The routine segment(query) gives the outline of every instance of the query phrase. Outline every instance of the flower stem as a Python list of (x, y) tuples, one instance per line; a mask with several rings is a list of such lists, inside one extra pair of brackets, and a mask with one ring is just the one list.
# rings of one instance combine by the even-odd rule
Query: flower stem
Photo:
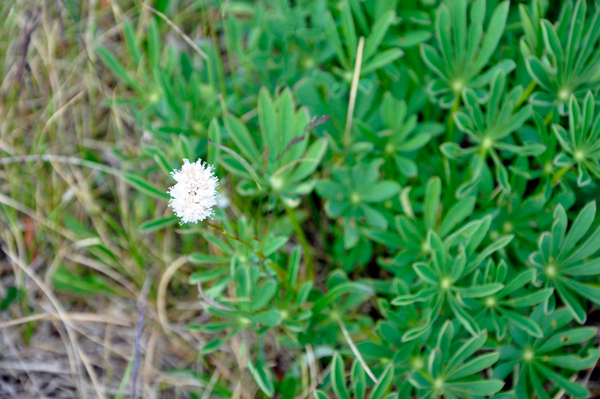
[(314, 264), (311, 249), (303, 230), (295, 216), (294, 212), (291, 208), (284, 204), (284, 207), (289, 218), (293, 226), (296, 233), (298, 239), (304, 251), (306, 263), (306, 279), (311, 281), (314, 277), (315, 273), (314, 268)]
[(536, 82), (532, 81), (527, 87), (524, 91), (521, 97), (520, 97), (515, 105), (515, 109), (516, 108), (522, 104), (522, 103), (528, 99), (531, 93), (534, 89), (536, 86)]
[(230, 238), (239, 242), (242, 243), (248, 247), (253, 250), (254, 249), (252, 245), (246, 241), (240, 238), (233, 235), (227, 231), (223, 228), (210, 223), (205, 220), (204, 219), (203, 223), (213, 228), (218, 230), (223, 234)]

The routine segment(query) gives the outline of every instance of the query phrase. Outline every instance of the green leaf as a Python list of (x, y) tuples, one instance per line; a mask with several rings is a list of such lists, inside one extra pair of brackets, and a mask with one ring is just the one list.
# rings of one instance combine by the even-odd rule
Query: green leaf
[(554, 85), (548, 73), (542, 64), (538, 59), (533, 56), (526, 58), (526, 66), (527, 70), (532, 78), (538, 84), (544, 88), (549, 91), (553, 90)]
[(488, 296), (493, 294), (501, 290), (505, 286), (500, 283), (492, 283), (466, 288), (455, 288), (456, 292), (462, 297), (467, 298), (478, 298)]
[(491, 380), (476, 381), (454, 382), (447, 382), (443, 385), (449, 388), (449, 389), (478, 396), (483, 396), (492, 395), (501, 390), (504, 385), (504, 381), (489, 379)]
[(600, 349), (593, 348), (589, 349), (587, 357), (582, 357), (575, 355), (557, 355), (550, 357), (547, 363), (563, 369), (579, 371), (588, 369), (592, 367), (597, 363), (600, 356)]
[(538, 291), (533, 293), (512, 298), (503, 302), (519, 308), (531, 306), (536, 305), (545, 301), (552, 295), (554, 290), (551, 288), (546, 289), (542, 289)]
[(468, 217), (472, 214), (475, 204), (476, 200), (476, 196), (468, 196), (461, 199), (454, 204), (447, 212), (438, 231), (439, 235), (443, 237), (450, 233), (455, 226), (462, 222)]
[[(572, 293), (561, 281), (555, 281), (556, 291), (558, 295), (565, 305), (571, 312), (576, 320), (581, 324), (585, 323), (586, 317), (586, 312), (582, 305), (579, 301), (579, 298)], [(569, 283), (565, 282), (567, 285)], [(580, 294), (582, 292), (577, 292)]]
[(141, 86), (133, 79), (130, 77), (121, 64), (113, 55), (109, 50), (102, 46), (96, 46), (96, 51), (102, 60), (113, 73), (120, 79), (131, 86), (135, 90), (141, 93), (143, 90)]
[(324, 16), (325, 30), (326, 34), (328, 38), (328, 43), (333, 47), (334, 51), (337, 56), (340, 63), (346, 70), (350, 69), (349, 63), (344, 51), (337, 29), (335, 22), (332, 16), (330, 11), (326, 11)]
[(449, 379), (454, 380), (476, 374), (485, 369), (491, 366), (496, 363), (500, 356), (498, 352), (492, 352), (487, 354), (479, 356), (459, 367), (451, 373), (448, 377)]
[(375, 54), (379, 47), (388, 29), (396, 17), (395, 11), (391, 10), (386, 12), (376, 21), (371, 30), (370, 34), (367, 38), (365, 42), (363, 54), (363, 60), (367, 61)]
[(439, 280), (438, 276), (434, 273), (433, 269), (426, 263), (414, 263), (413, 268), (417, 275), (425, 282), (432, 285), (439, 285)]
[(389, 390), (393, 380), (394, 376), (394, 365), (390, 363), (378, 378), (378, 382), (375, 386), (371, 392), (369, 399), (382, 399)]
[[(208, 138), (210, 141), (219, 145), (221, 144), (221, 130), (220, 126), (216, 117), (211, 120), (209, 125), (208, 132)], [(213, 165), (217, 166), (220, 153), (220, 149), (212, 144), (211, 146), (207, 146), (207, 163)]]
[(537, 349), (536, 353), (546, 353), (564, 346), (577, 344), (588, 341), (594, 337), (598, 329), (594, 327), (579, 327), (564, 332), (558, 333), (549, 338), (542, 346)]
[(142, 223), (138, 228), (138, 232), (145, 233), (161, 230), (177, 223), (180, 221), (180, 218), (176, 216), (168, 216), (166, 217), (162, 217), (149, 220)]
[(401, 187), (398, 183), (391, 181), (379, 181), (367, 191), (369, 192), (361, 193), (361, 200), (367, 202), (371, 202), (375, 203), (384, 201), (399, 193)]
[(400, 58), (404, 55), (403, 51), (397, 48), (389, 49), (379, 53), (368, 62), (361, 66), (361, 75), (366, 75), (379, 69), (387, 65)]
[(499, 238), (494, 241), (480, 252), (475, 260), (470, 265), (468, 269), (468, 274), (489, 256), (493, 253), (500, 250), (510, 243), (514, 237), (514, 235), (506, 235)]
[(488, 25), (488, 29), (481, 45), (481, 49), (473, 67), (472, 73), (475, 74), (479, 73), (487, 64), (490, 58), (495, 51), (497, 46), (504, 31), (510, 3), (508, 1), (504, 1), (496, 7)]
[(316, 303), (312, 309), (313, 313), (317, 314), (327, 307), (331, 303), (337, 298), (342, 295), (350, 293), (364, 295), (373, 295), (374, 293), (371, 287), (363, 283), (355, 282), (345, 282), (337, 285), (328, 292), (326, 296), (325, 296)]
[(569, 393), (575, 397), (580, 398), (584, 398), (589, 397), (590, 393), (588, 389), (575, 382), (571, 382), (568, 378), (566, 378), (559, 374), (553, 371), (549, 368), (543, 365), (538, 363), (536, 366), (545, 377), (563, 388)]
[(226, 128), (237, 147), (252, 163), (259, 164), (260, 155), (253, 139), (244, 123), (227, 113), (224, 118)]
[(553, 54), (556, 58), (556, 63), (561, 66), (563, 65), (564, 55), (562, 47), (559, 39), (553, 25), (547, 20), (542, 20), (541, 25), (543, 36), (546, 48), (550, 54)]
[(346, 382), (344, 370), (344, 365), (341, 357), (338, 352), (335, 352), (332, 360), (331, 381), (333, 389), (338, 399), (350, 399), (350, 397), (346, 387)]
[(505, 286), (501, 293), (503, 297), (511, 294), (524, 286), (529, 283), (535, 278), (537, 273), (535, 269), (526, 269), (517, 275), (508, 283)]
[[(259, 190), (262, 189), (258, 176), (253, 168), (249, 165), (247, 161), (234, 151), (229, 148), (213, 142), (209, 138), (209, 143), (215, 147), (226, 152), (240, 165), (245, 169), (255, 182)], [(237, 169), (233, 164), (227, 163), (227, 159), (221, 158), (223, 163), (224, 160), (226, 162), (221, 164), (227, 169), (233, 173)]]
[(407, 32), (403, 35), (399, 37), (393, 42), (397, 47), (407, 48), (416, 46), (427, 41), (432, 37), (432, 32), (425, 30), (412, 30)]
[(124, 34), (127, 46), (129, 53), (133, 58), (133, 65), (139, 65), (141, 58), (141, 53), (135, 37), (135, 33), (132, 25), (129, 20), (125, 19), (123, 22), (123, 26)]
[(230, 263), (230, 257), (221, 257), (213, 256), (201, 253), (192, 253), (188, 256), (191, 263), (198, 264), (226, 264)]
[(576, 219), (574, 220), (568, 233), (560, 248), (560, 254), (566, 254), (582, 239), (593, 223), (596, 212), (596, 204), (594, 200), (585, 206), (578, 215)]
[(543, 333), (539, 325), (530, 318), (522, 315), (516, 312), (510, 311), (507, 309), (499, 308), (499, 312), (505, 317), (512, 322), (519, 328), (523, 330), (532, 336), (539, 338), (543, 338)]
[(433, 297), (437, 290), (435, 289), (426, 289), (422, 290), (415, 294), (401, 295), (392, 300), (392, 305), (404, 306), (409, 305), (415, 302), (423, 302)]
[(289, 179), (293, 182), (303, 180), (315, 171), (321, 162), (327, 150), (328, 143), (326, 139), (320, 138), (315, 141), (307, 150), (303, 157), (303, 162), (299, 164), (294, 172)]
[(51, 279), (53, 287), (59, 291), (64, 292), (70, 292), (79, 295), (92, 295), (112, 293), (112, 290), (104, 283), (103, 279), (96, 275), (83, 276), (79, 274), (71, 272), (64, 267), (60, 266), (52, 275)]
[(226, 343), (218, 338), (216, 338), (207, 343), (200, 349), (200, 353), (203, 354), (208, 354), (214, 352)]
[(450, 301), (450, 306), (453, 312), (456, 317), (470, 334), (473, 336), (479, 335), (480, 329), (477, 323), (473, 318), (457, 300), (451, 297)]
[(159, 189), (139, 176), (132, 173), (123, 173), (122, 177), (124, 181), (132, 186), (139, 191), (154, 198), (167, 201), (170, 199), (170, 195), (165, 191)]
[(253, 321), (256, 323), (268, 326), (269, 327), (274, 327), (280, 324), (282, 320), (281, 313), (276, 310), (268, 310), (265, 312), (263, 312), (254, 316)]
[(154, 18), (151, 18), (148, 27), (148, 51), (150, 67), (151, 70), (159, 68), (161, 57), (161, 44), (160, 35), (156, 21)]
[(314, 399), (329, 399), (328, 396), (322, 391), (318, 390), (314, 392)]
[(367, 384), (366, 379), (366, 375), (360, 362), (356, 359), (353, 364), (351, 372), (351, 381), (354, 388), (353, 389), (355, 399), (364, 399), (365, 397), (366, 388)]
[(435, 72), (438, 76), (448, 82), (449, 78), (447, 74), (447, 70), (442, 59), (441, 59), (437, 50), (430, 45), (426, 44), (421, 44), (420, 49), (420, 53), (423, 60), (428, 67)]
[(273, 154), (278, 154), (283, 150), (280, 145), (280, 140), (276, 140), (276, 125), (274, 107), (267, 89), (266, 87), (262, 87), (259, 93), (257, 106), (258, 108), (258, 120), (264, 143), (268, 144), (269, 148)]
[(274, 394), (274, 387), (272, 378), (270, 370), (266, 369), (262, 362), (257, 359), (257, 364), (258, 365), (254, 366), (252, 358), (248, 360), (247, 366), (249, 370), (257, 384), (263, 393), (269, 397), (272, 397)]
[(469, 339), (455, 352), (451, 358), (448, 363), (448, 368), (452, 369), (459, 366), (483, 346), (487, 340), (487, 332), (482, 332), (482, 333)]
[(349, 58), (351, 63), (355, 62), (358, 43), (355, 27), (350, 6), (348, 2), (342, 2), (340, 8), (341, 20), (341, 24), (343, 35), (348, 52)]
[(440, 203), (441, 189), (441, 181), (439, 177), (435, 176), (427, 181), (426, 187), (424, 213), (424, 221), (423, 219), (424, 227), (428, 230), (434, 228), (437, 218), (438, 212), (438, 208)]

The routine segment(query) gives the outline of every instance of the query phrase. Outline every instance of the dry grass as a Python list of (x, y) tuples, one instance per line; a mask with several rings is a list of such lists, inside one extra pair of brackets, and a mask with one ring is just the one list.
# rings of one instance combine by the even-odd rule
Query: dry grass
[[(158, 291), (160, 278), (176, 257), (171, 248), (175, 239), (173, 232), (144, 236), (135, 231), (140, 221), (137, 212), (139, 205), (117, 172), (128, 168), (111, 152), (114, 147), (132, 155), (139, 151), (140, 135), (124, 110), (105, 105), (119, 89), (93, 52), (96, 42), (118, 47), (122, 16), (137, 10), (134, 4), (101, 0), (85, 2), (75, 20), (58, 0), (29, 0), (0, 3), (0, 52), (1, 68), (0, 101), (0, 148), (4, 161), (0, 167), (0, 235), (3, 253), (0, 263), (0, 297), (5, 298), (13, 286), (19, 293), (17, 299), (0, 312), (0, 397), (15, 398), (43, 397), (120, 398), (131, 397), (134, 352), (140, 305), (146, 300), (145, 321), (141, 336), (138, 395), (146, 398), (187, 397), (190, 390), (208, 398), (218, 380), (237, 385), (239, 377), (226, 360), (216, 356), (200, 358), (197, 351), (204, 343), (203, 336), (184, 330), (184, 323), (201, 322), (205, 316), (196, 300), (197, 291), (187, 285), (185, 276), (190, 270), (183, 261), (180, 271), (161, 284), (173, 289)], [(95, 285), (106, 289), (94, 295), (85, 292), (87, 286), (71, 279), (76, 275), (90, 276)], [(66, 157), (96, 161), (110, 167), (89, 168), (89, 164), (64, 161)], [(237, 392), (243, 397), (251, 397), (254, 388), (240, 387)], [(53, 277), (59, 270), (63, 275), (59, 291)], [(141, 13), (140, 26), (150, 17), (150, 11)], [(217, 370), (217, 374), (206, 374), (206, 366)], [(147, 295), (142, 293), (145, 281), (150, 289)]]

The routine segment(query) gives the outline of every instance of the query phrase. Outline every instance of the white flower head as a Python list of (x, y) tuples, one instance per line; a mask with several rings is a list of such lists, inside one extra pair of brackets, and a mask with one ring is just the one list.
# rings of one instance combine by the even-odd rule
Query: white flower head
[(199, 160), (191, 164), (188, 159), (183, 159), (184, 163), (181, 169), (171, 172), (172, 177), (178, 182), (167, 191), (171, 196), (169, 203), (175, 214), (182, 219), (180, 224), (189, 223), (196, 223), (205, 219), (213, 215), (213, 207), (217, 204), (219, 197), (217, 193), (218, 183), (218, 179), (213, 173), (214, 171), (212, 166)]

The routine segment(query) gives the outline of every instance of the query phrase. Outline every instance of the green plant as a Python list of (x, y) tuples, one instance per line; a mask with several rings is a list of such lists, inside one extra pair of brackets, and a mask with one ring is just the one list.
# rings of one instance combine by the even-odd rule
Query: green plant
[[(426, 65), (437, 75), (438, 79), (432, 79), (428, 85), (428, 91), (432, 97), (442, 108), (457, 107), (463, 88), (479, 89), (491, 80), (499, 69), (508, 74), (516, 66), (512, 60), (505, 60), (481, 73), (487, 65), (496, 48), (504, 30), (508, 11), (509, 3), (505, 1), (499, 4), (493, 13), (488, 26), (488, 30), (484, 34), (483, 27), (486, 11), (486, 1), (479, 0), (472, 3), (467, 14), (467, 0), (456, 0), (449, 3), (442, 2), (436, 11), (435, 24), (435, 37), (438, 45), (439, 51), (427, 44), (422, 44), (420, 48), (422, 57)], [(485, 99), (485, 94), (478, 89), (479, 98)]]
[(256, 0), (44, 2), (0, 2), (0, 71), (0, 170), (0, 323), (7, 346), (1, 354), (4, 364), (45, 364), (45, 358), (70, 366), (54, 380), (46, 370), (12, 368), (1, 386), (21, 396), (132, 397), (191, 398), (444, 399), (590, 397), (600, 352), (596, 341), (600, 295), (600, 221), (596, 216), (596, 201), (600, 194), (600, 121), (596, 110), (600, 78), (600, 11), (583, 1), (385, 0)]
[(346, 248), (352, 248), (359, 240), (359, 227), (362, 220), (371, 226), (386, 231), (388, 224), (387, 218), (372, 204), (377, 204), (389, 199), (398, 193), (400, 188), (399, 184), (393, 181), (379, 179), (379, 169), (384, 162), (380, 157), (364, 165), (359, 163), (351, 169), (338, 169), (332, 173), (332, 179), (323, 179), (317, 186), (317, 193), (326, 199), (325, 210), (331, 218), (343, 217), (344, 241)]
[(500, 391), (504, 384), (501, 380), (493, 379), (487, 380), (479, 378), (471, 378), (474, 374), (489, 367), (497, 362), (499, 354), (496, 350), (474, 357), (475, 352), (481, 349), (486, 342), (487, 334), (482, 333), (471, 338), (460, 346), (460, 342), (453, 341), (456, 333), (455, 328), (451, 322), (446, 322), (440, 330), (436, 346), (431, 350), (428, 360), (427, 369), (413, 374), (410, 381), (419, 391), (419, 397), (428, 398), (437, 398), (443, 396), (447, 398), (455, 398), (468, 395), (487, 396)]
[(531, 77), (544, 91), (534, 93), (530, 100), (535, 104), (550, 106), (557, 105), (560, 115), (567, 115), (568, 111), (567, 103), (573, 95), (581, 97), (589, 90), (596, 90), (600, 81), (598, 70), (600, 53), (596, 48), (596, 44), (600, 36), (600, 10), (596, 8), (593, 17), (586, 22), (587, 7), (585, 1), (578, 0), (573, 7), (572, 2), (565, 2), (557, 26), (553, 25), (550, 21), (543, 19), (535, 21), (541, 26), (546, 54), (540, 59), (537, 54), (528, 56), (526, 60), (527, 69)]
[[(564, 208), (559, 204), (555, 211), (555, 217), (551, 232), (544, 232), (538, 239), (538, 251), (532, 253), (529, 259), (529, 263), (539, 270), (545, 286), (553, 286), (561, 300), (580, 324), (586, 320), (586, 314), (581, 301), (583, 297), (595, 303), (600, 303), (600, 289), (597, 285), (582, 281), (578, 277), (596, 276), (600, 263), (598, 259), (589, 259), (590, 255), (596, 253), (600, 247), (598, 239), (600, 235), (600, 227), (584, 239), (593, 222), (596, 211), (596, 202), (590, 202), (583, 208), (571, 225), (567, 234), (568, 221)], [(551, 296), (546, 306), (551, 308), (555, 307), (555, 297)]]
[[(574, 371), (583, 370), (595, 365), (600, 357), (600, 351), (585, 344), (592, 337), (597, 333), (597, 329), (592, 327), (569, 328), (568, 323), (573, 317), (570, 311), (566, 309), (558, 309), (548, 317), (544, 316), (543, 306), (539, 306), (532, 314), (532, 318), (541, 325), (543, 335), (535, 339), (521, 331), (516, 331), (512, 345), (504, 347), (500, 350), (500, 362), (494, 369), (494, 377), (503, 379), (514, 370), (518, 370), (513, 377), (515, 394), (518, 399), (529, 398), (534, 393), (543, 398), (551, 398), (560, 388), (576, 397), (589, 397), (589, 391), (580, 385), (571, 381), (569, 376), (565, 376), (565, 372), (570, 374)], [(566, 348), (572, 349), (565, 353)]]
[(577, 185), (582, 186), (590, 184), (591, 180), (590, 174), (597, 178), (600, 176), (600, 114), (594, 120), (594, 110), (595, 104), (594, 97), (591, 92), (588, 92), (583, 103), (583, 113), (574, 95), (571, 96), (569, 107), (569, 133), (561, 126), (553, 123), (552, 128), (560, 144), (563, 151), (555, 158), (554, 163), (558, 166), (566, 168), (577, 165)]
[(459, 130), (466, 133), (473, 146), (465, 149), (452, 142), (442, 144), (441, 151), (448, 157), (453, 159), (462, 158), (468, 159), (470, 164), (469, 179), (463, 183), (457, 188), (456, 195), (460, 198), (472, 192), (477, 186), (481, 178), (488, 156), (493, 161), (496, 179), (505, 192), (510, 192), (511, 188), (508, 178), (508, 172), (500, 157), (499, 152), (524, 156), (537, 155), (545, 152), (545, 146), (535, 143), (530, 143), (519, 146), (506, 141), (515, 130), (520, 128), (531, 116), (531, 107), (524, 107), (517, 110), (515, 105), (522, 94), (522, 87), (518, 86), (506, 94), (506, 75), (500, 70), (495, 76), (490, 84), (490, 95), (486, 103), (485, 115), (480, 106), (475, 91), (465, 88), (463, 92), (468, 114), (461, 112), (455, 112), (453, 116)]

